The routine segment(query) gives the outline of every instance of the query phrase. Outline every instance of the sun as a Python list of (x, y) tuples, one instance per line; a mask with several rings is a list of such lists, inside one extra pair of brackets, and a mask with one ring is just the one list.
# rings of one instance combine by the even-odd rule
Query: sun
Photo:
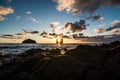
[(61, 35), (57, 35), (56, 40), (56, 44), (63, 44), (63, 39)]
[(59, 36), (56, 38), (58, 39), (58, 43), (62, 42), (61, 41), (61, 37)]

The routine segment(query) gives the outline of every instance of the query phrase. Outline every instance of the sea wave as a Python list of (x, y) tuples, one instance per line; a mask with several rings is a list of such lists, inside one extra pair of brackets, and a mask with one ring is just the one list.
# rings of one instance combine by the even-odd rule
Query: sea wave
[(60, 46), (59, 46), (55, 44), (0, 44), (0, 53), (7, 54), (19, 54), (27, 50), (32, 49), (40, 49), (38, 48), (43, 49), (45, 50), (46, 49), (53, 49), (61, 47), (62, 48), (72, 49), (76, 47), (78, 45), (74, 44), (64, 44)]

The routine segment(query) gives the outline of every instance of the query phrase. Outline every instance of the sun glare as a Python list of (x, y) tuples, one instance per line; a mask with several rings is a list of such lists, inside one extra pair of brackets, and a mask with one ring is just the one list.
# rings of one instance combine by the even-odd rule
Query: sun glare
[(63, 40), (62, 36), (58, 35), (56, 38), (56, 44), (63, 44)]
[(58, 43), (62, 42), (61, 41), (61, 37), (60, 36), (56, 37), (58, 38)]

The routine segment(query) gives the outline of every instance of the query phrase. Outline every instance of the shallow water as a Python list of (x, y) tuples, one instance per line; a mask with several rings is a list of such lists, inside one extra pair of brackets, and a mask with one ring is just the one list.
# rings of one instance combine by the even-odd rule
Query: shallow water
[[(46, 49), (53, 49), (58, 48), (58, 45), (54, 44), (0, 44), (0, 53), (7, 54), (19, 54), (27, 50), (32, 49), (39, 49), (40, 48), (45, 50)], [(73, 49), (78, 45), (74, 44), (65, 44), (61, 45), (61, 48)]]

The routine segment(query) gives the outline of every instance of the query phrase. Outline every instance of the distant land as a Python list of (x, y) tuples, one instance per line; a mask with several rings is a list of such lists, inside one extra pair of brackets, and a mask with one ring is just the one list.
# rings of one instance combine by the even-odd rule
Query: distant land
[(23, 43), (36, 43), (36, 41), (31, 39), (27, 39), (22, 42)]

